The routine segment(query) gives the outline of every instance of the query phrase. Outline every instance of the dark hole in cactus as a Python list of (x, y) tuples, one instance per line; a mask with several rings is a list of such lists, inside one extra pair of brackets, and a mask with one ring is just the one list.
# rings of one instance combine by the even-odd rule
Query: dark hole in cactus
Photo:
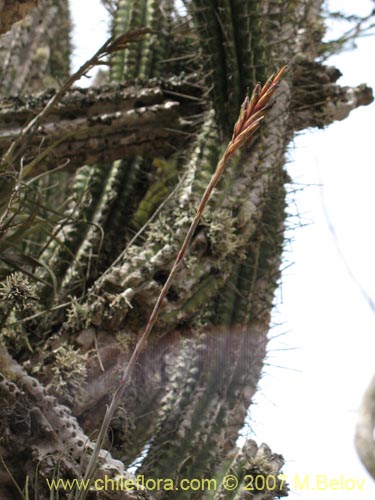
[[(158, 270), (154, 275), (153, 279), (158, 283), (162, 285), (166, 282), (167, 278), (168, 278), (169, 272), (165, 270)], [(167, 300), (172, 302), (176, 302), (179, 300), (179, 296), (176, 290), (172, 287), (171, 287), (168, 292), (166, 296)]]
[(153, 279), (158, 283), (163, 285), (166, 281), (168, 277), (169, 273), (168, 271), (164, 270), (158, 270), (154, 275)]
[(176, 290), (172, 287), (171, 287), (168, 292), (166, 296), (167, 300), (168, 300), (171, 302), (176, 302), (179, 300), (179, 296)]

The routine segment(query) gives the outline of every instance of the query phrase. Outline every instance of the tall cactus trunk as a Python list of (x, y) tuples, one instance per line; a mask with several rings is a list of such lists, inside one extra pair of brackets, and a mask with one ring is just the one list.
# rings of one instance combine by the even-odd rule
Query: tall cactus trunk
[[(151, 30), (143, 39), (111, 55), (108, 84), (114, 106), (120, 83), (135, 89), (136, 108), (148, 107), (155, 88), (181, 103), (179, 127), (162, 123), (166, 134), (182, 130), (189, 101), (198, 114), (186, 114), (192, 125), (182, 148), (166, 150), (163, 158), (153, 156), (155, 150), (144, 148), (127, 157), (105, 155), (108, 161), (85, 165), (53, 187), (62, 172), (50, 173), (48, 198), (42, 208), (55, 215), (43, 239), (34, 235), (20, 245), (40, 267), (31, 273), (42, 283), (36, 288), (19, 274), (8, 275), (1, 288), (3, 306), (0, 391), (9, 400), (0, 407), (2, 435), (6, 436), (4, 459), (16, 480), (22, 483), (28, 474), (30, 489), (39, 481), (40, 498), (50, 498), (45, 480), (55, 475), (74, 477), (83, 473), (94, 446), (89, 437), (99, 428), (108, 403), (171, 268), (203, 192), (226, 145), (246, 92), (286, 63), (290, 69), (277, 90), (272, 108), (251, 146), (234, 157), (212, 197), (192, 240), (184, 265), (178, 271), (116, 416), (107, 442), (112, 454), (101, 452), (96, 471), (99, 476), (121, 474), (133, 463), (144, 477), (180, 479), (213, 478), (217, 481), (217, 492), (163, 491), (144, 493), (144, 498), (177, 499), (246, 499), (246, 475), (277, 476), (283, 464), (282, 457), (250, 440), (239, 450), (235, 445), (262, 373), (274, 293), (278, 283), (284, 235), (285, 207), (285, 151), (295, 131), (326, 124), (373, 98), (367, 87), (339, 88), (333, 71), (316, 61), (324, 32), (321, 0), (185, 0), (186, 14), (178, 13), (172, 0), (117, 0), (112, 27), (113, 36), (142, 26)], [(15, 26), (0, 50), (8, 52), (1, 90), (4, 95), (43, 89), (50, 81), (67, 74), (66, 52), (55, 53), (59, 39), (68, 47), (67, 3), (44, 1), (21, 25)], [(286, 496), (286, 488), (278, 479), (278, 488), (254, 492), (258, 500)], [(229, 494), (221, 482), (227, 472), (236, 474), (240, 486)], [(31, 45), (39, 44), (42, 61), (31, 50), (25, 54), (18, 40), (29, 35)], [(68, 199), (59, 218), (52, 211), (54, 195)], [(3, 484), (4, 499), (13, 486), (10, 479)], [(137, 498), (135, 492), (125, 492), (116, 498)], [(100, 89), (92, 93), (94, 104), (100, 101)], [(34, 80), (41, 63), (45, 77)], [(85, 146), (90, 151), (90, 128)], [(52, 21), (62, 14), (63, 24)], [(71, 101), (60, 107), (54, 120)], [(100, 102), (105, 116), (105, 97)]]

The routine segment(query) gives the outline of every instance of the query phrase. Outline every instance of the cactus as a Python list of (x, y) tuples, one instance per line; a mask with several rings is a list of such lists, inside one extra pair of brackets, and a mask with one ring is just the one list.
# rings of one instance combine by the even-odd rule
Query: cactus
[[(65, 234), (61, 234), (62, 242), (55, 246), (52, 269), (59, 276), (59, 297), (64, 298), (69, 293), (79, 294), (86, 291), (85, 286), (89, 285), (113, 258), (128, 238), (125, 228), (128, 220), (141, 200), (138, 193), (142, 191), (145, 182), (144, 171), (149, 168), (147, 159), (116, 160), (112, 165), (97, 165), (89, 169), (84, 169), (77, 173), (77, 181), (73, 180), (74, 190), (79, 192), (79, 196), (85, 196), (91, 199), (90, 205), (78, 211), (77, 217), (83, 221), (68, 232), (64, 229)], [(126, 81), (138, 78), (142, 80), (153, 77), (153, 66), (160, 54), (157, 38), (151, 33), (142, 41), (132, 44), (127, 48), (112, 55), (110, 62), (110, 83)], [(113, 25), (114, 37), (133, 28), (145, 26), (153, 30), (162, 18), (159, 8), (154, 0), (119, 1)], [(108, 235), (102, 245), (102, 234)], [(83, 276), (88, 276), (87, 282), (83, 284)], [(51, 256), (45, 253), (47, 259), (51, 262)], [(82, 177), (86, 177), (86, 181), (82, 182)]]
[[(70, 19), (67, 2), (61, 0), (56, 2), (45, 0), (38, 7), (31, 10), (23, 20), (25, 13), (22, 5), (18, 6), (21, 21), (12, 27), (11, 31), (3, 35), (0, 40), (0, 55), (2, 63), (0, 70), (0, 94), (8, 96), (40, 91), (46, 88), (58, 86), (61, 80), (67, 78), (69, 72), (70, 38)], [(34, 7), (39, 2), (33, 1), (28, 1), (29, 7)], [(11, 12), (10, 17), (13, 23), (17, 19)], [(4, 9), (11, 9), (13, 5), (9, 5)], [(11, 4), (24, 4), (16, 1)], [(3, 12), (0, 17), (6, 16)]]
[[(53, 476), (60, 464), (68, 477), (84, 476), (98, 455), (97, 476), (123, 474), (132, 463), (147, 478), (215, 478), (218, 486), (215, 492), (169, 491), (143, 492), (144, 498), (177, 499), (247, 499), (245, 476), (275, 477), (278, 488), (259, 488), (252, 498), (267, 499), (288, 495), (278, 475), (283, 463), (282, 457), (248, 439), (241, 450), (235, 444), (261, 376), (274, 293), (278, 284), (285, 222), (285, 151), (296, 130), (329, 123), (341, 114), (342, 101), (351, 89), (339, 89), (334, 78), (323, 78), (330, 71), (314, 59), (320, 54), (323, 29), (320, 0), (190, 0), (185, 2), (186, 13), (176, 12), (173, 0), (117, 0), (111, 31), (115, 38), (131, 28), (148, 27), (151, 31), (134, 43), (111, 54), (107, 85), (86, 97), (102, 104), (110, 93), (115, 104), (121, 84), (136, 89), (134, 110), (149, 105), (156, 94), (177, 99), (184, 111), (199, 100), (199, 113), (177, 114), (194, 122), (194, 133), (189, 133), (184, 147), (161, 158), (146, 149), (127, 157), (83, 166), (73, 173), (64, 173), (64, 182), (52, 188), (56, 173), (48, 177), (46, 194), (40, 184), (41, 210), (52, 210), (55, 195), (66, 201), (45, 230), (25, 244), (17, 241), (17, 231), (10, 236), (28, 253), (32, 263), (44, 264), (26, 280), (18, 273), (3, 281), (0, 291), (5, 303), (1, 310), (1, 371), (0, 390), (11, 402), (0, 407), (3, 434), (7, 436), (5, 463), (19, 482), (26, 471), (37, 482)], [(112, 452), (97, 451), (90, 437), (99, 427), (107, 406), (171, 269), (203, 193), (228, 142), (245, 93), (286, 62), (290, 69), (277, 90), (273, 104), (252, 145), (233, 155), (193, 235), (183, 266), (179, 267), (161, 308), (160, 313), (112, 422), (112, 433), (100, 442)], [(47, 59), (46, 46), (55, 54), (57, 43), (46, 35), (40, 51), (24, 66), (22, 85), (11, 88), (13, 66), (5, 64), (2, 93), (25, 91), (29, 77), (43, 64), (49, 78), (62, 76), (68, 67), (65, 53)], [(66, 14), (67, 3), (44, 1), (44, 23), (56, 16), (56, 7)], [(19, 41), (27, 29), (21, 25), (12, 31), (10, 48), (20, 57)], [(373, 99), (367, 88), (359, 89), (350, 109)], [(237, 490), (229, 494), (222, 480), (230, 472), (240, 480)], [(31, 291), (28, 279), (34, 276), (43, 283), (17, 302), (21, 290)], [(318, 67), (320, 74), (313, 97), (307, 83)], [(24, 412), (18, 433), (13, 429), (10, 416)], [(16, 473), (15, 465), (21, 456), (26, 466)], [(34, 23), (35, 10), (24, 22)], [(51, 298), (51, 279), (57, 295)], [(122, 498), (137, 498), (126, 492)]]

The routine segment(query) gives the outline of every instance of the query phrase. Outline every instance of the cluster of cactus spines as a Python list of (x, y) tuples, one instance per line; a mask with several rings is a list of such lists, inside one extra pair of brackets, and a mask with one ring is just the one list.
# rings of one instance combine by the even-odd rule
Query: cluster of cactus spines
[(260, 31), (260, 27), (263, 18), (260, 13), (261, 2), (243, 2), (240, 0), (234, 0), (232, 13), (233, 17), (233, 22), (236, 27), (236, 33), (240, 34), (237, 37), (239, 42), (237, 48), (241, 79), (241, 89), (244, 93), (251, 83), (258, 81), (264, 81), (267, 75), (265, 61), (267, 58), (264, 50), (265, 46), (261, 40)]
[(119, 184), (116, 192), (116, 196), (111, 205), (105, 227), (105, 238), (103, 242), (102, 253), (102, 257), (98, 263), (98, 271), (101, 272), (106, 269), (113, 261), (114, 257), (119, 254), (133, 234), (133, 230), (129, 230), (130, 225), (128, 221), (132, 219), (133, 214), (142, 195), (135, 196), (135, 192), (138, 187), (143, 194), (142, 178), (144, 170), (144, 160), (140, 156), (131, 160), (118, 160), (114, 162), (113, 167), (117, 166), (122, 175), (119, 178)]
[[(125, 54), (122, 78), (132, 80), (138, 76), (140, 69), (140, 60), (142, 56), (142, 41), (126, 49), (125, 50)], [(129, 2), (130, 8), (129, 26), (136, 27), (141, 26), (146, 14), (148, 0), (135, 1), (137, 0), (133, 0)]]
[(202, 195), (216, 166), (223, 148), (218, 128), (216, 124), (216, 119), (214, 111), (210, 110), (205, 117), (201, 132), (196, 139), (189, 161), (187, 178), (185, 183), (186, 187), (179, 194), (179, 202), (181, 206), (188, 206), (188, 201), (191, 203), (192, 194), (198, 200)]

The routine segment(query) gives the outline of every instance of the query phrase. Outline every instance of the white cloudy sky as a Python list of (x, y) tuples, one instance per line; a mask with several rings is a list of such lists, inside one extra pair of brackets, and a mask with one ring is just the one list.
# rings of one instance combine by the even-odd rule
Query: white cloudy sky
[[(374, 135), (375, 105), (356, 110), (346, 121), (335, 123), (325, 130), (305, 132), (290, 145), (288, 170), (293, 180), (290, 190), (290, 213), (299, 213), (299, 218), (290, 218), (291, 233), (285, 251), (285, 267), (273, 322), (282, 324), (273, 329), (265, 374), (251, 414), (251, 426), (257, 440), (267, 442), (275, 452), (282, 452), (287, 462), (284, 470), (292, 485), (295, 473), (300, 476), (324, 474), (333, 479), (341, 476), (365, 482), (363, 490), (292, 491), (290, 499), (343, 500), (347, 499), (374, 500), (375, 486), (360, 464), (353, 445), (356, 414), (362, 395), (375, 370), (375, 319), (358, 288), (348, 274), (328, 224), (329, 219), (336, 231), (338, 245), (345, 261), (369, 295), (375, 298), (375, 240), (374, 233), (375, 195)], [(107, 21), (99, 0), (71, 0), (75, 25), (75, 67), (86, 60), (105, 40)], [(373, 61), (375, 38), (359, 39), (357, 51), (345, 53), (330, 59), (343, 73), (340, 84), (355, 85), (365, 82), (375, 88), (375, 68)], [(336, 0), (331, 2), (335, 9), (346, 5), (364, 14), (374, 5), (371, 1), (342, 2)]]
[[(285, 471), (292, 483), (295, 473), (299, 476), (325, 474), (331, 478), (343, 477), (366, 481), (363, 490), (294, 491), (289, 497), (310, 500), (341, 500), (352, 498), (367, 500), (374, 499), (375, 486), (360, 464), (353, 445), (356, 413), (364, 391), (375, 371), (375, 318), (356, 285), (349, 276), (329, 228), (329, 220), (334, 228), (341, 254), (367, 293), (375, 299), (375, 268), (373, 262), (375, 247), (373, 220), (375, 211), (374, 180), (374, 105), (356, 110), (346, 121), (337, 122), (324, 130), (306, 132), (295, 140), (289, 151), (290, 162), (288, 169), (294, 182), (290, 189), (307, 186), (291, 196), (290, 210), (298, 213), (303, 227), (295, 227), (291, 234), (292, 240), (286, 247), (285, 261), (294, 263), (283, 274), (278, 306), (273, 319), (282, 325), (274, 330), (275, 335), (286, 333), (270, 344), (269, 363), (257, 401), (257, 407), (252, 413), (254, 430), (258, 439), (267, 441), (275, 451), (282, 451), (287, 461)], [(358, 41), (358, 50), (334, 57), (329, 62), (337, 66), (343, 73), (340, 83), (344, 85), (356, 85), (364, 81), (375, 88), (375, 72), (371, 54), (375, 54), (375, 38), (364, 38)], [(369, 1), (358, 0), (355, 6), (367, 12), (372, 9)], [(295, 219), (290, 224), (296, 226)]]

